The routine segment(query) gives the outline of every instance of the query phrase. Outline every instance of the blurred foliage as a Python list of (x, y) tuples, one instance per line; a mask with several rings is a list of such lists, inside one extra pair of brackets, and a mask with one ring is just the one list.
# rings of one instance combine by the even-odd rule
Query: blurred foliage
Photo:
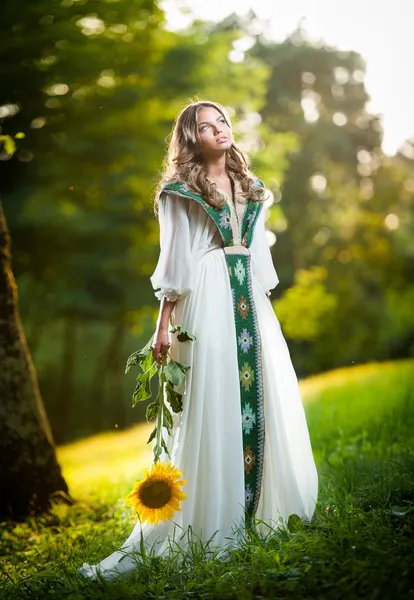
[(275, 200), (268, 212), (268, 227), (278, 235), (272, 250), (282, 296), (274, 303), (300, 376), (349, 363), (411, 355), (414, 347), (414, 323), (412, 318), (414, 241), (412, 226), (414, 195), (413, 160), (409, 142), (404, 152), (390, 159), (381, 153), (381, 120), (365, 111), (364, 63), (357, 53), (310, 45), (299, 28), (284, 43), (275, 44), (259, 35), (261, 23), (253, 13), (243, 20), (233, 15), (218, 24), (196, 21), (181, 34), (168, 31), (162, 11), (153, 0), (31, 2), (24, 0), (17, 4), (3, 3), (0, 8), (0, 135), (16, 138), (17, 151), (12, 158), (3, 144), (0, 148), (0, 171), (2, 199), (12, 236), (13, 266), (19, 286), (21, 315), (38, 372), (43, 396), (58, 442), (113, 426), (124, 427), (137, 417), (129, 410), (133, 385), (122, 373), (126, 358), (153, 330), (158, 307), (149, 280), (158, 256), (158, 226), (152, 211), (152, 200), (173, 119), (186, 101), (201, 98), (216, 100), (228, 107), (239, 144), (250, 154), (254, 169), (272, 191)]
[(322, 336), (327, 328), (330, 320), (332, 320), (335, 314), (337, 299), (335, 295), (327, 292), (324, 282), (327, 276), (326, 269), (321, 267), (313, 267), (309, 270), (299, 269), (295, 275), (295, 285), (288, 289), (281, 298), (273, 303), (277, 316), (283, 324), (286, 336), (291, 339), (312, 340)]

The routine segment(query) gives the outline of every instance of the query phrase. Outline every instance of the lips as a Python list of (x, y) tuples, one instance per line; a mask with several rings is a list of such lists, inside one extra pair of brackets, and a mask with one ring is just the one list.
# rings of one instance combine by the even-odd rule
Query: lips
[(227, 136), (220, 136), (220, 137), (216, 139), (217, 144), (218, 143), (223, 142), (228, 140)]

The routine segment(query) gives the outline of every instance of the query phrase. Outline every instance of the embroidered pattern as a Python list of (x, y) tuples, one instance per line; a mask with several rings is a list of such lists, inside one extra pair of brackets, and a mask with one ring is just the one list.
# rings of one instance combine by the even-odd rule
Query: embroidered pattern
[(251, 431), (256, 422), (256, 415), (254, 414), (252, 409), (249, 403), (246, 403), (243, 410), (242, 415), (242, 423), (243, 431), (249, 435)]
[[(216, 225), (219, 231), (225, 246), (229, 246), (233, 245), (233, 239), (230, 216), (230, 208), (227, 202), (221, 209), (217, 209), (208, 204), (203, 197), (190, 191), (186, 183), (178, 182), (166, 184), (160, 192), (170, 192), (187, 198), (194, 199), (212, 219)], [(222, 224), (222, 219), (225, 224), (225, 216), (222, 215), (227, 215), (231, 227), (227, 227)]]
[(251, 471), (255, 465), (256, 461), (256, 457), (251, 448), (250, 445), (247, 445), (244, 451), (244, 465), (245, 473), (250, 474)]
[(250, 485), (248, 483), (245, 488), (245, 500), (246, 508), (248, 509), (252, 502), (254, 497), (253, 491)]
[(237, 304), (238, 311), (242, 319), (246, 319), (250, 310), (250, 306), (247, 301), (243, 294), (239, 297), (239, 300)]
[(253, 383), (254, 377), (254, 373), (252, 369), (249, 364), (245, 362), (242, 368), (239, 373), (240, 373), (240, 380), (243, 387), (245, 391), (249, 391), (250, 388)]
[[(246, 504), (246, 523), (251, 524), (258, 505), (260, 495), (263, 467), (264, 442), (265, 438), (261, 350), (261, 343), (253, 297), (253, 292), (251, 282), (251, 256), (243, 254), (225, 254), (227, 265), (231, 267), (230, 285), (234, 293), (234, 314), (236, 327), (242, 422), (243, 456), (245, 475), (245, 495), (249, 500)], [(236, 273), (241, 273), (240, 262), (244, 269), (244, 278), (238, 277)]]
[(225, 228), (226, 229), (231, 229), (231, 222), (229, 214), (223, 211), (220, 216), (220, 226)]
[(253, 343), (253, 339), (252, 337), (246, 328), (244, 328), (240, 334), (238, 338), (238, 341), (239, 345), (244, 353), (247, 353)]
[(243, 285), (244, 279), (245, 281), (246, 272), (241, 259), (239, 259), (236, 263), (234, 271), (235, 275), (238, 280), (240, 285)]

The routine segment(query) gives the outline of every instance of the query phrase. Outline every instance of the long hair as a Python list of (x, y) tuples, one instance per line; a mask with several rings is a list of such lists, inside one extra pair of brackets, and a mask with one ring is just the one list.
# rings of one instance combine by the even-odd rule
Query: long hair
[[(157, 186), (155, 195), (154, 206), (155, 212), (157, 212), (160, 193), (165, 183), (181, 182), (186, 184), (191, 191), (202, 196), (208, 204), (216, 208), (222, 208), (226, 202), (224, 196), (219, 192), (215, 183), (209, 178), (207, 167), (203, 159), (197, 119), (198, 111), (203, 107), (213, 107), (223, 116), (230, 128), (232, 127), (230, 118), (225, 108), (218, 103), (210, 101), (196, 101), (188, 104), (183, 108), (175, 120), (167, 153), (164, 160), (162, 176)], [(262, 190), (255, 185), (256, 179), (249, 169), (249, 159), (233, 142), (231, 146), (226, 152), (226, 169), (229, 176), (240, 182), (242, 195), (254, 201), (261, 201), (265, 199)]]

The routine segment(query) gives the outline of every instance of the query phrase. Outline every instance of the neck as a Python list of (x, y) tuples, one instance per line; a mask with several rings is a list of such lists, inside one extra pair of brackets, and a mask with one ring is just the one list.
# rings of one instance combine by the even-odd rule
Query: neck
[(227, 174), (226, 167), (226, 154), (224, 153), (219, 156), (213, 157), (206, 157), (206, 164), (209, 176), (216, 179), (225, 178)]

